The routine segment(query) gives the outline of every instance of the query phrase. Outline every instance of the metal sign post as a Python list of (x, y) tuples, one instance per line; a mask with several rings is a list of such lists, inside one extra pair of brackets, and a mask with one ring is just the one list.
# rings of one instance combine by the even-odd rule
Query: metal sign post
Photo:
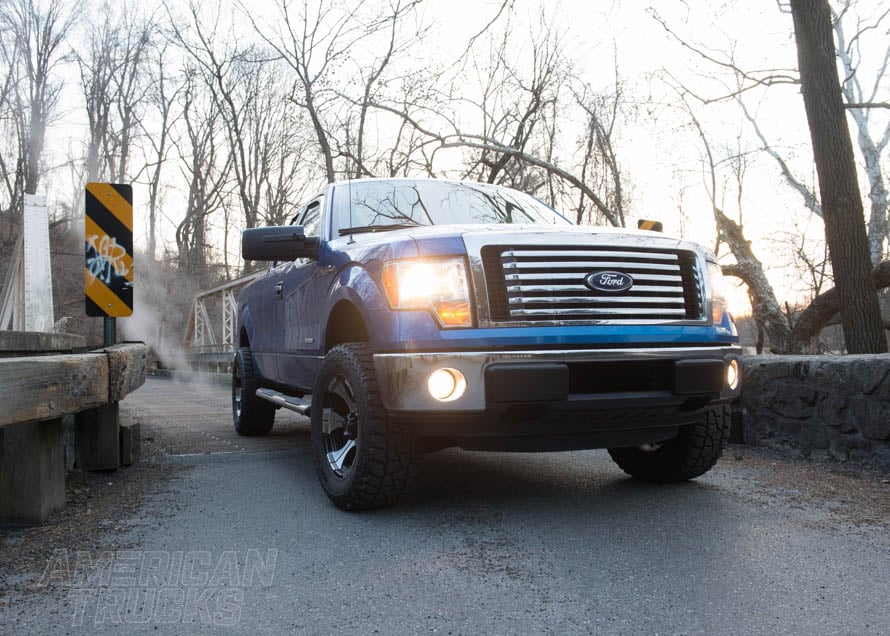
[(105, 318), (104, 333), (105, 347), (116, 343), (116, 318), (130, 316), (133, 312), (133, 250), (132, 229), (133, 223), (132, 186), (127, 184), (87, 183), (85, 197), (85, 293), (86, 315)]

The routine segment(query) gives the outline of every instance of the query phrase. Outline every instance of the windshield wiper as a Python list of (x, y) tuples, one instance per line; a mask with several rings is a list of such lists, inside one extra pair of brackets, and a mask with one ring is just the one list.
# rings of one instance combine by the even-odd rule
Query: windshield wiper
[(422, 227), (422, 224), (416, 223), (393, 223), (391, 224), (358, 226), (347, 228), (342, 228), (338, 231), (340, 236), (363, 233), (367, 233), (382, 232), (417, 227)]

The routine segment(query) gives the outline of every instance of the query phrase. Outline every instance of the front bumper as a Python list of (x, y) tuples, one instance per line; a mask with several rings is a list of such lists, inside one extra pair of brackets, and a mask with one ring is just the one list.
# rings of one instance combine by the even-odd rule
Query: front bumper
[[(419, 353), (382, 353), (374, 355), (374, 363), (382, 399), (387, 411), (393, 414), (428, 413), (454, 414), (463, 413), (482, 413), (492, 407), (527, 404), (544, 404), (601, 410), (631, 407), (699, 407), (707, 403), (726, 402), (739, 395), (741, 380), (733, 390), (726, 385), (726, 366), (733, 360), (740, 361), (741, 349), (737, 346), (712, 347), (616, 348), (585, 350), (531, 350)], [(441, 403), (430, 395), (427, 386), (429, 375), (440, 368), (455, 368), (466, 377), (467, 389), (461, 398)]]

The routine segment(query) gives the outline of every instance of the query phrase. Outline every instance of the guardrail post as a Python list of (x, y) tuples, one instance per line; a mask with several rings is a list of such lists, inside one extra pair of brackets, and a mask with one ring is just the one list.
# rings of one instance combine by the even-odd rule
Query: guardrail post
[(108, 405), (101, 406), (78, 413), (75, 422), (75, 442), (76, 452), (75, 465), (77, 469), (89, 471), (118, 469), (121, 465), (120, 448), (119, 403), (115, 402)]
[(122, 451), (118, 403), (145, 382), (145, 345), (141, 343), (126, 343), (87, 353), (70, 353), (54, 355), (28, 355), (47, 348), (49, 338), (58, 334), (13, 334), (6, 339), (0, 334), (0, 351), (19, 355), (15, 357), (0, 357), (0, 452), (0, 523), (43, 523), (53, 511), (64, 506), (66, 462), (64, 421), (73, 415), (75, 431), (74, 451), (77, 467), (86, 470), (114, 470), (125, 462), (130, 463), (138, 457), (138, 430), (129, 430)]
[(61, 418), (33, 423), (17, 424), (0, 428), (0, 523), (23, 524), (42, 523), (54, 512), (65, 506), (65, 461), (63, 444), (64, 426)]

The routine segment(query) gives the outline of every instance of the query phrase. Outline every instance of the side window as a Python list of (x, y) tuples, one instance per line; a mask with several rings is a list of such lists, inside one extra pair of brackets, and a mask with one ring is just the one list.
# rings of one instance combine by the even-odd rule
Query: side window
[(301, 216), (298, 224), (303, 225), (305, 236), (318, 236), (319, 232), (321, 213), (321, 199), (316, 199), (308, 204), (305, 211)]

